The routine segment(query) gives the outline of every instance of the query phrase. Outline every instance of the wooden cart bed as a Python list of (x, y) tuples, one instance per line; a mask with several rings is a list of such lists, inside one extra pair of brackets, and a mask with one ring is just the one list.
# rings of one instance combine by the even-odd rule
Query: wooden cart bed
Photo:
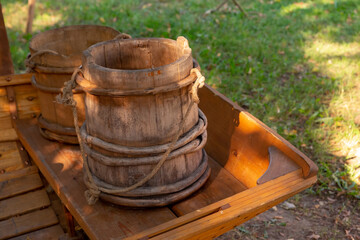
[(82, 163), (78, 146), (63, 144), (47, 140), (40, 135), (35, 119), (24, 118), (15, 121), (15, 128), (21, 142), (52, 187), (86, 233), (92, 239), (210, 239), (220, 235), (312, 185), (316, 180), (317, 166), (298, 150), (265, 125), (212, 88), (207, 86), (200, 90), (200, 107), (207, 117), (209, 122), (208, 131), (209, 137), (206, 147), (212, 171), (210, 179), (203, 188), (186, 199), (168, 207), (148, 209), (128, 209), (119, 207), (100, 201), (93, 206), (88, 205), (84, 196), (85, 186), (83, 182)]

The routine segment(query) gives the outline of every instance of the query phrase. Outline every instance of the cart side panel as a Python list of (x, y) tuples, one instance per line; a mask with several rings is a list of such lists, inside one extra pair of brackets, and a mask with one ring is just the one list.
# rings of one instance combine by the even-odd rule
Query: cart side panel
[(250, 188), (257, 185), (257, 180), (265, 173), (269, 166), (269, 147), (276, 147), (288, 157), (302, 168), (304, 177), (314, 176), (317, 171), (316, 165), (302, 153), (271, 129), (240, 107), (215, 90), (206, 85), (206, 86), (199, 91), (201, 101), (200, 107), (207, 117), (209, 122), (208, 131), (209, 138), (206, 147), (206, 152), (247, 187)]

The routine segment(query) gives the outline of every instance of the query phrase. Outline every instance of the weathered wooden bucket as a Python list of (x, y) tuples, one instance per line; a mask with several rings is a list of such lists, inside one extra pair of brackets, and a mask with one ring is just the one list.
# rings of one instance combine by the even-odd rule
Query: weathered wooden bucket
[[(210, 173), (208, 166), (207, 156), (203, 148), (207, 140), (206, 123), (206, 117), (201, 113), (199, 123), (179, 140), (177, 143), (178, 148), (171, 152), (167, 159), (157, 173), (148, 181), (142, 186), (130, 191), (116, 194), (107, 194), (100, 196), (106, 200), (121, 205), (137, 207), (159, 206), (168, 204), (182, 199), (200, 188), (207, 178)], [(117, 187), (128, 187), (138, 182), (151, 172), (163, 155), (165, 150), (168, 146), (165, 144), (158, 147), (128, 148), (125, 150), (120, 148), (119, 151), (114, 151), (116, 145), (112, 148), (106, 144), (102, 152), (93, 149), (94, 140), (89, 142), (85, 140), (88, 136), (84, 124), (82, 128), (82, 137), (85, 141), (84, 150), (87, 156), (90, 170), (97, 185), (103, 187), (110, 189), (114, 189)], [(121, 155), (125, 152), (135, 152), (142, 155), (141, 157), (128, 155), (130, 157), (113, 157), (117, 154)], [(151, 149), (158, 154), (149, 153), (146, 157), (145, 153)], [(104, 150), (107, 154), (103, 154)]]
[[(77, 83), (85, 93), (86, 121), (82, 126), (81, 133), (83, 148), (92, 177), (97, 186), (108, 189), (126, 188), (139, 182), (151, 173), (179, 131), (180, 123), (184, 122), (180, 130), (181, 136), (177, 141), (166, 159), (154, 176), (140, 186), (130, 191), (115, 193), (101, 192), (100, 197), (105, 200), (116, 204), (134, 207), (163, 206), (184, 198), (200, 188), (210, 175), (206, 154), (203, 148), (206, 142), (206, 118), (199, 110), (197, 104), (191, 104), (192, 100), (190, 90), (198, 76), (190, 73), (194, 66), (190, 48), (186, 38), (180, 37), (176, 40), (166, 39), (133, 39), (115, 40), (97, 44), (84, 51), (82, 63), (82, 74), (78, 74), (76, 78)], [(85, 183), (91, 188), (88, 180), (85, 176)], [(184, 118), (186, 111), (189, 115)]]
[[(115, 40), (97, 44), (84, 51), (83, 66), (84, 79), (78, 76), (77, 82), (85, 92), (87, 128), (88, 134), (108, 142), (124, 146), (142, 147), (163, 144), (171, 141), (172, 136), (176, 134), (177, 129), (173, 125), (180, 122), (191, 101), (189, 89), (196, 78), (195, 74), (189, 74), (193, 66), (191, 51), (185, 38), (181, 37), (176, 40), (167, 39), (127, 39), (119, 41)], [(190, 130), (198, 120), (198, 106), (194, 104), (182, 130), (183, 134)]]
[[(38, 90), (41, 113), (38, 120), (41, 133), (47, 138), (69, 143), (77, 143), (77, 139), (73, 121), (73, 117), (71, 107), (56, 103), (55, 98), (60, 92), (66, 81), (70, 80), (72, 74), (75, 68), (81, 66), (81, 56), (83, 51), (92, 45), (99, 42), (110, 40), (119, 35), (119, 32), (109, 27), (92, 25), (81, 25), (77, 26), (68, 26), (47, 31), (36, 35), (30, 42), (30, 55), (26, 62), (29, 71), (33, 71), (35, 73), (32, 79), (32, 83)], [(77, 102), (77, 106), (79, 118), (79, 122), (82, 123), (85, 117), (83, 95), (82, 90), (74, 89), (74, 97)]]

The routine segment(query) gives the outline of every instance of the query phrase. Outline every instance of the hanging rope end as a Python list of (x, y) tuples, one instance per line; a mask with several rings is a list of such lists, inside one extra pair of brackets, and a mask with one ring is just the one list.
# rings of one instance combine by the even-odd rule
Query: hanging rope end
[(85, 197), (89, 205), (93, 205), (97, 202), (99, 198), (100, 192), (101, 191), (93, 189), (90, 189), (86, 190), (84, 194), (85, 194)]
[(192, 87), (191, 91), (192, 99), (195, 103), (199, 104), (200, 102), (200, 100), (198, 96), (198, 89), (203, 87), (205, 83), (205, 78), (197, 68), (192, 68), (190, 74), (195, 73), (197, 77), (197, 78)]

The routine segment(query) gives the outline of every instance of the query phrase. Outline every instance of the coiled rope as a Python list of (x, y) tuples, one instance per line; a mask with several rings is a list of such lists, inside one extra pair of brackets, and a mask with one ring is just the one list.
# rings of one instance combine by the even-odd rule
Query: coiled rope
[(191, 101), (185, 114), (179, 126), (179, 129), (168, 148), (160, 160), (148, 175), (146, 176), (138, 182), (128, 187), (118, 187), (114, 189), (110, 189), (102, 187), (96, 185), (92, 174), (89, 168), (87, 155), (84, 150), (83, 142), (80, 134), (80, 130), (78, 120), (78, 116), (76, 106), (77, 104), (73, 97), (73, 90), (77, 85), (76, 80), (76, 76), (80, 73), (82, 73), (81, 67), (74, 71), (70, 81), (65, 82), (64, 87), (62, 90), (62, 96), (60, 93), (56, 98), (57, 102), (62, 104), (69, 105), (72, 107), (75, 128), (79, 143), (80, 147), (81, 154), (83, 161), (84, 181), (88, 188), (85, 192), (85, 196), (87, 201), (89, 205), (95, 204), (98, 199), (101, 192), (112, 194), (117, 194), (127, 192), (135, 189), (143, 185), (149, 180), (157, 173), (164, 163), (181, 135), (186, 119), (187, 119), (194, 104), (198, 104), (200, 101), (198, 95), (198, 89), (203, 87), (205, 82), (205, 77), (201, 74), (199, 70), (195, 68), (191, 69), (190, 74), (196, 74), (197, 78), (194, 83), (190, 91), (191, 97)]

